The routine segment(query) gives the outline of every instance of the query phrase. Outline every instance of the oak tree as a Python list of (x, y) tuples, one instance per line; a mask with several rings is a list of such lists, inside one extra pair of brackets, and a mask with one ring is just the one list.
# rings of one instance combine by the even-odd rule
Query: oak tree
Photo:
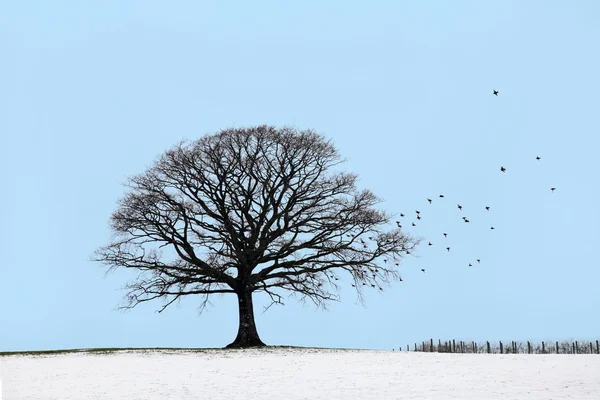
[(285, 291), (324, 308), (328, 300), (338, 300), (341, 282), (352, 285), (362, 302), (364, 289), (376, 288), (380, 290), (393, 279), (401, 279), (398, 269), (400, 260), (420, 241), (389, 225), (392, 215), (374, 207), (382, 201), (370, 191), (357, 189), (357, 175), (336, 170), (343, 161), (331, 141), (311, 130), (299, 130), (288, 127), (259, 126), (242, 129), (227, 129), (191, 142), (182, 142), (162, 154), (148, 170), (127, 180), (127, 191), (109, 220), (114, 240), (97, 250), (93, 259), (107, 265), (109, 269), (126, 268), (139, 270), (138, 278), (126, 284), (125, 309), (156, 299), (163, 300), (159, 313), (182, 296), (201, 295), (201, 309), (206, 306), (210, 296), (218, 293), (237, 295), (239, 310), (239, 326), (237, 336), (228, 347), (265, 346), (258, 334), (254, 318), (253, 293), (264, 292), (270, 297), (270, 305), (282, 303)]

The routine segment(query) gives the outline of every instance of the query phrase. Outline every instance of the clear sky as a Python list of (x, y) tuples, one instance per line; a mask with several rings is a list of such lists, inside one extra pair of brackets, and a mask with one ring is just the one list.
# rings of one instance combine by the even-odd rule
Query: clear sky
[[(96, 248), (109, 242), (108, 220), (124, 190), (125, 178), (144, 171), (158, 155), (184, 138), (195, 139), (224, 128), (266, 124), (311, 128), (332, 139), (347, 162), (344, 169), (360, 174), (359, 184), (385, 199), (381, 206), (392, 213), (405, 213), (407, 230), (426, 241), (401, 267), (404, 282), (394, 284), (383, 293), (367, 291), (365, 307), (358, 304), (351, 287), (344, 288), (341, 303), (331, 303), (327, 312), (291, 299), (263, 314), (266, 297), (255, 296), (256, 317), (260, 336), (268, 344), (385, 349), (429, 339), (496, 340), (599, 339), (600, 273), (598, 266), (598, 148), (600, 5), (593, 1), (410, 2), (318, 1), (126, 1), (22, 1), (0, 4), (0, 221), (0, 351), (92, 347), (221, 347), (233, 341), (238, 327), (236, 297), (214, 297), (210, 308), (198, 317), (199, 299), (189, 298), (158, 315), (159, 301), (125, 312), (118, 310), (130, 272), (115, 272), (105, 277), (105, 268), (88, 260)], [(418, 208), (424, 219), (413, 219)]]

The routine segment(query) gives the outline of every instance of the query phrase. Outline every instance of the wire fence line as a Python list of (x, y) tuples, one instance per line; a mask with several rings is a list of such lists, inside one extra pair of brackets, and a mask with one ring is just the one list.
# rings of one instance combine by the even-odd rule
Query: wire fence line
[[(436, 344), (433, 339), (419, 343), (413, 343), (412, 351), (422, 352), (454, 353), (491, 354), (600, 354), (600, 340), (590, 341), (562, 341), (534, 343), (529, 341), (525, 342), (512, 341), (508, 342), (479, 342), (472, 341), (468, 342), (455, 340), (443, 341), (439, 338)], [(405, 351), (411, 351), (411, 346), (406, 345)], [(401, 346), (398, 351), (404, 351)]]

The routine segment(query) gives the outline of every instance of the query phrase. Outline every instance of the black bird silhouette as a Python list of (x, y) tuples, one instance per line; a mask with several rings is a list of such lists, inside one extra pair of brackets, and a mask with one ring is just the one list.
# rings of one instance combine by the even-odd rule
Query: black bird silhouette
[(370, 240), (373, 240), (373, 237), (369, 237)]
[(395, 263), (396, 266), (399, 266), (399, 263)]
[(557, 189), (554, 187), (552, 187), (551, 190), (553, 192)]
[(490, 229), (493, 230), (495, 229), (492, 225)]
[(442, 194), (439, 195), (440, 198), (444, 198), (444, 195)]
[(462, 211), (462, 207), (459, 203), (457, 206), (460, 211)]
[(401, 213), (400, 216), (403, 217), (404, 217), (404, 214)]
[(409, 250), (406, 250), (406, 254), (409, 255), (411, 254)]
[(432, 203), (432, 199), (427, 198), (428, 202), (431, 204)]
[(469, 223), (470, 221), (468, 219), (464, 219), (464, 222)]
[(487, 206), (484, 208), (488, 211), (490, 211), (490, 207), (488, 206)]
[(420, 220), (421, 220), (421, 216), (419, 215), (417, 215), (417, 219)]
[(416, 225), (413, 221), (412, 224), (413, 227), (416, 226)]
[(423, 272), (425, 272), (425, 269), (423, 268), (420, 270)]
[(464, 216), (461, 218), (464, 220), (466, 220), (466, 217)]
[(446, 248), (448, 252), (450, 251), (450, 247), (448, 247)]
[(443, 233), (444, 237), (447, 238), (447, 233)]
[(355, 287), (355, 285), (353, 284), (350, 285), (353, 287)]
[(500, 171), (501, 169), (501, 172), (505, 173), (506, 169), (505, 167), (501, 166)]
[(472, 264), (470, 263), (467, 265), (470, 267), (472, 267)]
[(402, 281), (404, 280), (400, 277), (399, 276), (399, 281), (403, 282)]
[(430, 246), (432, 246), (432, 243), (430, 242), (427, 244)]
[(498, 96), (498, 92), (499, 93), (497, 90), (493, 90), (493, 94), (497, 96)]
[(538, 156), (537, 155), (536, 160), (540, 161), (538, 160), (540, 160), (542, 159)]
[(420, 214), (420, 211), (418, 210), (416, 210), (416, 214)]
[(479, 264), (481, 260), (479, 259), (476, 260)]
[(384, 259), (384, 263), (387, 263), (387, 261), (388, 260)]

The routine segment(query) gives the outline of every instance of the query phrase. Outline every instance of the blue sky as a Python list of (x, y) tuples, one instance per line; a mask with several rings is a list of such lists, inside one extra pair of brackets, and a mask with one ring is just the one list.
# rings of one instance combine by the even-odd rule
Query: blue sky
[[(185, 138), (192, 140), (224, 128), (265, 124), (311, 128), (332, 139), (347, 162), (344, 169), (360, 174), (359, 185), (384, 198), (383, 209), (407, 215), (407, 227), (419, 208), (424, 218), (409, 232), (435, 244), (422, 247), (400, 267), (405, 282), (394, 284), (383, 293), (367, 292), (363, 308), (349, 286), (342, 291), (342, 301), (322, 311), (291, 299), (263, 314), (266, 297), (254, 298), (259, 335), (267, 344), (388, 349), (427, 339), (497, 340), (596, 339), (600, 333), (597, 252), (599, 218), (597, 174), (599, 82), (600, 5), (594, 1), (410, 2), (307, 1), (299, 2), (186, 1), (170, 2), (131, 0), (126, 2), (32, 1), (4, 2), (0, 7), (0, 177), (4, 186), (0, 202), (2, 260), (0, 264), (0, 351), (92, 347), (220, 347), (232, 342), (237, 331), (237, 300), (233, 297), (213, 297), (212, 306), (198, 317), (199, 299), (190, 298), (158, 315), (159, 303), (146, 304), (128, 312), (117, 311), (129, 272), (106, 274), (103, 266), (88, 261), (94, 250), (110, 241), (108, 223), (127, 177), (144, 171), (160, 153)], [(455, 204), (460, 203), (472, 223), (464, 224)], [(479, 257), (482, 264), (468, 268)]]

